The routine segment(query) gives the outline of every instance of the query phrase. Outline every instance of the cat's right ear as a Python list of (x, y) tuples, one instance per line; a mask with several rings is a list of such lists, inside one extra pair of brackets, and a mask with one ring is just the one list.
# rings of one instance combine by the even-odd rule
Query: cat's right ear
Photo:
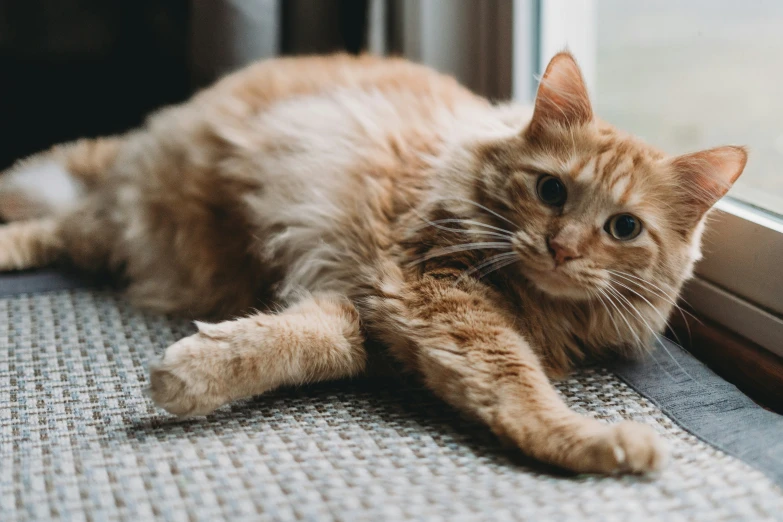
[(553, 126), (560, 127), (580, 126), (592, 121), (593, 115), (588, 93), (579, 67), (571, 54), (567, 52), (560, 52), (551, 59), (540, 82), (536, 97), (534, 113), (530, 123), (525, 131), (528, 136), (536, 136)]
[(676, 182), (680, 189), (679, 196), (686, 204), (684, 210), (686, 215), (690, 215), (694, 221), (701, 218), (716, 202), (726, 194), (744, 170), (748, 158), (747, 151), (744, 147), (734, 146), (724, 146), (676, 157), (668, 161), (674, 173)]

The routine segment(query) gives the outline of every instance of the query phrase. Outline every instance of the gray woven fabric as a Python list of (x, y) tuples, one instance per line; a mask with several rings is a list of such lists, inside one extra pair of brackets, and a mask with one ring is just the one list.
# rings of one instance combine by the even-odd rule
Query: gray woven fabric
[(35, 293), (59, 290), (66, 290), (81, 289), (102, 286), (107, 282), (98, 277), (92, 277), (88, 275), (60, 269), (46, 268), (47, 269), (0, 273), (0, 297), (8, 297), (26, 293)]
[(732, 384), (715, 375), (709, 368), (690, 355), (682, 348), (664, 339), (665, 350), (659, 350), (650, 357), (637, 361), (619, 361), (612, 365), (612, 371), (669, 415), (680, 425), (712, 446), (740, 459), (763, 472), (779, 485), (783, 485), (783, 416), (760, 407)]
[(503, 449), (484, 427), (466, 421), (417, 386), (390, 381), (338, 383), (282, 391), (225, 408), (206, 419), (180, 422), (156, 410), (141, 392), (146, 384), (146, 360), (192, 329), (186, 322), (138, 312), (112, 294), (88, 291), (65, 291), (0, 299), (0, 520), (65, 520), (241, 520), (621, 520), (776, 520), (783, 514), (783, 493), (761, 473), (705, 444), (678, 427), (656, 407), (604, 369), (587, 369), (558, 386), (572, 408), (607, 421), (631, 419), (652, 424), (669, 442), (674, 453), (671, 465), (659, 477), (575, 477), (560, 475), (521, 458), (515, 451)]

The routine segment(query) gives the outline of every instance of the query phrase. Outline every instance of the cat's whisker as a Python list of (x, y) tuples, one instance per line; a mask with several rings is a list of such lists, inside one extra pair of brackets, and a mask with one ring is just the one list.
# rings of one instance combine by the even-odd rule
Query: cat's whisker
[(606, 311), (608, 316), (612, 322), (617, 333), (618, 339), (622, 339), (621, 333), (617, 323), (613, 315), (609, 309), (608, 306), (604, 300), (606, 295), (602, 289), (598, 288), (597, 291), (596, 296), (599, 300)]
[[(607, 272), (623, 278), (627, 280), (631, 279), (639, 286), (651, 292), (655, 293), (653, 289), (657, 290), (660, 296), (665, 298), (674, 303), (674, 296), (659, 286), (641, 277), (622, 271), (607, 269)], [(638, 282), (648, 285), (647, 287), (643, 286)]]
[(587, 300), (587, 304), (589, 311), (589, 317), (593, 318), (597, 316), (594, 311), (593, 303), (593, 299), (600, 299), (597, 295), (597, 293), (590, 290), (591, 289), (586, 289), (586, 291), (590, 299)]
[[(630, 325), (624, 314), (615, 303), (610, 294), (599, 288), (599, 291), (607, 300), (620, 316), (636, 339), (638, 344), (642, 346), (643, 344), (640, 338), (633, 328)], [(651, 357), (656, 364), (672, 381), (676, 382), (674, 376), (664, 368), (654, 355), (654, 353), (650, 353)], [(614, 325), (620, 339), (622, 338), (618, 325), (610, 311), (609, 316)]]
[(643, 323), (651, 333), (655, 342), (664, 349), (664, 350), (679, 369), (681, 371), (692, 381), (698, 385), (703, 386), (700, 382), (693, 378), (677, 360), (673, 356), (670, 351), (666, 348), (664, 343), (660, 339), (658, 335), (651, 327), (638, 309), (628, 298), (624, 296), (615, 288), (610, 286), (606, 288), (618, 297), (622, 299), (627, 303), (631, 310)]
[(439, 226), (436, 224), (429, 225), (442, 230), (456, 233), (460, 233), (476, 235), (498, 238), (499, 239), (510, 240), (512, 236), (506, 236), (502, 234), (490, 231), (470, 229), (466, 229), (452, 228)]
[(706, 389), (706, 386), (701, 382), (697, 380), (689, 373), (685, 369), (676, 359), (668, 349), (663, 341), (657, 339), (659, 346), (666, 352), (669, 357), (684, 374), (693, 382), (703, 389)]
[[(681, 316), (686, 327), (689, 339), (691, 339), (691, 333), (685, 313), (687, 314), (699, 323), (702, 324), (700, 319), (677, 304), (676, 298), (671, 296), (658, 286), (653, 283), (642, 278), (626, 272), (611, 270), (607, 271), (636, 285), (641, 289), (646, 290), (667, 300), (673, 307), (677, 309)], [(686, 300), (681, 297), (682, 301), (688, 304)], [(658, 292), (652, 289), (655, 288)]]
[[(517, 254), (514, 252), (504, 252), (506, 253), (497, 254), (462, 273), (452, 286), (456, 286), (461, 282), (477, 272), (479, 272), (488, 267), (492, 267), (494, 265), (511, 258), (516, 258)], [(482, 275), (477, 278), (481, 279)]]
[[(502, 229), (471, 220), (454, 218), (450, 219), (445, 219), (434, 221), (430, 221), (425, 217), (419, 216), (427, 225), (442, 230), (453, 232), (469, 233), (478, 234), (482, 234), (510, 240), (514, 235), (510, 232), (506, 231)], [(481, 230), (457, 228), (441, 226), (444, 223), (456, 223), (481, 226), (495, 230), (497, 231), (487, 230)], [(426, 226), (422, 226), (419, 230), (426, 228)]]
[(455, 253), (475, 250), (490, 249), (512, 249), (510, 242), (476, 242), (474, 243), (469, 243), (440, 248), (432, 251), (412, 261), (411, 264), (413, 266), (434, 258), (443, 256)]
[(494, 272), (511, 265), (519, 261), (518, 257), (515, 252), (514, 255), (511, 259), (502, 260), (498, 262), (494, 265), (485, 270), (480, 273), (477, 279), (481, 279), (485, 277)]
[(638, 317), (650, 332), (654, 339), (656, 339), (658, 335), (645, 318), (639, 309), (625, 296), (614, 287), (611, 285), (605, 288), (616, 297), (626, 304), (624, 306), (632, 315), (632, 317)]
[(666, 353), (669, 357), (676, 365), (690, 380), (703, 389), (707, 388), (703, 383), (695, 379), (676, 359), (668, 349), (663, 341), (657, 339), (658, 346), (660, 346)]
[[(455, 221), (459, 221), (463, 223), (468, 224), (475, 225), (491, 229), (498, 232), (506, 235), (509, 237), (513, 237), (514, 233), (505, 229), (477, 221), (468, 219), (461, 218), (456, 218)], [(439, 220), (434, 223), (438, 223), (451, 220)]]
[[(608, 301), (621, 317), (625, 320), (626, 324), (629, 324), (622, 313), (608, 294), (602, 289), (597, 289), (600, 295), (598, 296), (600, 301), (606, 310), (609, 317), (617, 333), (619, 339), (622, 339), (619, 326), (614, 318), (605, 301), (604, 298)], [(673, 380), (674, 380), (673, 376), (656, 360), (653, 354), (653, 360), (655, 361), (657, 366)], [(629, 327), (629, 328), (636, 337), (638, 342), (642, 342), (641, 341), (633, 329)]]
[[(640, 293), (619, 281), (610, 281), (610, 285), (612, 284), (616, 284), (627, 290), (631, 292), (640, 298), (652, 308), (661, 319), (664, 323), (664, 324), (668, 326), (668, 321), (666, 317), (651, 302)], [(672, 331), (678, 344), (682, 346), (682, 343), (676, 333), (677, 332)]]
[[(663, 346), (654, 330), (650, 326), (648, 322), (644, 318), (638, 309), (624, 296), (611, 286), (606, 288), (615, 297), (625, 310), (629, 311), (632, 315), (638, 317), (652, 334), (654, 341)], [(664, 346), (664, 349), (676, 365), (694, 382), (699, 383), (691, 377)], [(676, 382), (675, 377), (659, 363), (653, 354), (651, 355), (659, 368), (667, 374), (671, 380)], [(641, 347), (643, 348), (644, 344), (641, 340), (640, 336), (633, 330), (632, 330)]]
[[(685, 325), (688, 335), (689, 341), (691, 338), (691, 333), (686, 314), (690, 316), (701, 324), (701, 320), (677, 304), (675, 300), (661, 288), (649, 281), (629, 273), (618, 271), (606, 270), (614, 275), (634, 284), (638, 287), (666, 300), (676, 309), (681, 316)], [(677, 342), (682, 344), (678, 337)], [(658, 290), (657, 292), (652, 287)], [(683, 299), (684, 302), (688, 303)]]
[[(627, 327), (629, 332), (633, 335), (636, 340), (638, 347), (643, 347), (643, 343), (641, 339), (629, 322), (625, 315), (620, 309), (615, 302), (610, 293), (602, 293), (607, 299), (612, 306), (618, 313), (620, 317), (625, 323)], [(622, 334), (620, 337), (622, 338)]]
[[(624, 313), (623, 314), (615, 304), (610, 293), (606, 293), (604, 294), (616, 310), (636, 339), (640, 347), (643, 348), (644, 344), (641, 340), (641, 338), (631, 326)], [(674, 382), (676, 382), (676, 380), (672, 374), (664, 368), (654, 355), (654, 352), (650, 352), (650, 355), (660, 369)], [(629, 309), (619, 300), (617, 301), (627, 310)], [(610, 287), (606, 287), (607, 290), (614, 290)]]
[[(648, 300), (641, 294), (619, 281), (612, 281), (611, 283), (617, 284), (636, 295), (647, 303), (657, 314), (664, 322), (667, 327), (669, 326), (669, 322), (659, 310)], [(682, 347), (682, 343), (676, 332), (670, 328), (674, 336), (677, 343)]]
[[(652, 282), (640, 277), (623, 271), (607, 270), (609, 272), (627, 279), (629, 278), (634, 280), (633, 282), (642, 288), (655, 293), (654, 290), (657, 290), (661, 295), (661, 296), (666, 298), (675, 306), (680, 306), (676, 304), (676, 300), (682, 300), (686, 305), (690, 305), (690, 303), (682, 297), (668, 292)], [(643, 284), (648, 285), (646, 288)], [(694, 319), (699, 320), (695, 316)]]
[(459, 201), (471, 204), (481, 209), (510, 224), (515, 228), (519, 226), (507, 218), (487, 207), (479, 203), (474, 201), (467, 198), (457, 197), (446, 197), (444, 198), (439, 198), (439, 202), (440, 201), (450, 200)]

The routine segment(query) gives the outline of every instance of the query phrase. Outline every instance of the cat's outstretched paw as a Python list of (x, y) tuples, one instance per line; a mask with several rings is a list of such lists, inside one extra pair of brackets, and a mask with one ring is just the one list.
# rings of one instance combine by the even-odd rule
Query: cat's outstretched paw
[(569, 467), (580, 472), (609, 474), (616, 473), (647, 473), (659, 471), (666, 465), (668, 458), (668, 452), (663, 442), (651, 427), (643, 424), (632, 422), (623, 422), (618, 424), (607, 426), (594, 436), (588, 438), (577, 447)]
[(149, 363), (150, 385), (146, 394), (160, 407), (175, 415), (186, 417), (206, 415), (230, 400), (221, 379), (215, 359), (216, 352), (222, 349), (221, 342), (202, 333), (198, 333), (182, 339), (168, 348), (163, 357)]

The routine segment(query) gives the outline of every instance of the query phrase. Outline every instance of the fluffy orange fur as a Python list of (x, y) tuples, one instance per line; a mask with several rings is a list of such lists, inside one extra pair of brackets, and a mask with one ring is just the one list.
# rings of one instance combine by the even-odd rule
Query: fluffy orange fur
[(673, 159), (595, 118), (576, 62), (566, 53), (555, 56), (544, 74), (534, 107), (491, 104), (430, 69), (398, 59), (338, 56), (270, 60), (230, 75), (184, 104), (159, 111), (140, 129), (121, 136), (62, 145), (18, 163), (0, 179), (0, 215), (13, 222), (0, 229), (0, 269), (12, 270), (64, 260), (86, 270), (109, 270), (127, 282), (128, 297), (143, 307), (216, 319), (240, 318), (212, 324), (198, 323), (199, 332), (174, 344), (151, 366), (150, 395), (157, 404), (178, 415), (203, 415), (230, 401), (286, 385), (358, 375), (366, 370), (366, 346), (380, 344), (447, 402), (476, 417), (528, 455), (581, 472), (649, 471), (662, 467), (666, 451), (649, 427), (632, 423), (606, 425), (570, 412), (548, 382), (581, 360), (646, 347), (663, 328), (680, 289), (697, 260), (705, 214), (741, 173), (747, 157), (742, 147), (723, 147)]

